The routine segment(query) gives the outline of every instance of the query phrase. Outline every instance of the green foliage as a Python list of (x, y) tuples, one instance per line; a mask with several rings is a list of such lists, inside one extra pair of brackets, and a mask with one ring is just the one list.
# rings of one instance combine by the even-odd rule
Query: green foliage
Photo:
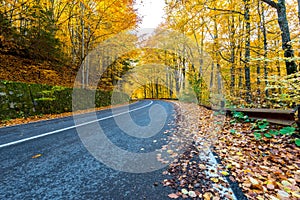
[(254, 132), (254, 135), (255, 139), (259, 140), (263, 138), (262, 137), (261, 133), (258, 133)]
[(272, 138), (272, 135), (268, 132), (269, 126), (269, 122), (268, 122), (265, 120), (257, 120), (252, 126), (252, 127), (254, 131), (254, 135), (256, 139), (260, 140), (264, 136), (268, 138)]
[(272, 134), (266, 133), (263, 135), (267, 138), (272, 138), (274, 136), (270, 135)]
[(296, 138), (295, 141), (296, 146), (300, 147), (300, 139), (298, 138)]
[(269, 122), (265, 119), (261, 120), (256, 120), (256, 122), (252, 124), (252, 130), (254, 130), (254, 137), (258, 140), (262, 139), (263, 136), (267, 138), (271, 138), (275, 135), (278, 135), (277, 130), (277, 132), (273, 130), (269, 130)]
[(276, 136), (280, 135), (279, 131), (277, 130), (269, 130), (269, 134), (272, 135)]
[(232, 119), (230, 123), (243, 122), (248, 122), (250, 121), (249, 117), (242, 112), (232, 111), (232, 115), (234, 119), (233, 120)]
[(279, 132), (281, 133), (279, 134), (286, 135), (293, 135), (295, 133), (296, 129), (295, 127), (286, 127), (282, 128)]
[(257, 120), (255, 125), (256, 125), (258, 129), (262, 132), (267, 130), (269, 127), (269, 122), (265, 119), (261, 120)]
[(236, 130), (234, 129), (232, 129), (231, 128), (230, 133), (234, 135), (235, 133), (236, 135)]
[(269, 123), (266, 119), (262, 120), (258, 120), (254, 123), (252, 125), (252, 129), (254, 132), (254, 137), (258, 140), (262, 139), (264, 137), (268, 138), (272, 138), (279, 135), (291, 135), (295, 134), (296, 130), (296, 128), (291, 126), (285, 127), (279, 130), (270, 130)]

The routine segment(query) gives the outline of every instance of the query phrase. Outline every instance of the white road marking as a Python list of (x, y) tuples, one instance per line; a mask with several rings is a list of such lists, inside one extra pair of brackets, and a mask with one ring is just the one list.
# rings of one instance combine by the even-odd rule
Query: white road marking
[(150, 102), (150, 103), (144, 106), (137, 108), (124, 112), (123, 112), (109, 116), (95, 120), (91, 121), (76, 125), (72, 126), (57, 130), (46, 133), (31, 137), (22, 139), (20, 140), (15, 141), (0, 145), (0, 149), (1, 148), (17, 144), (32, 140), (43, 137), (51, 135), (57, 133), (72, 129), (83, 126), (91, 124), (97, 122), (112, 118), (118, 116), (128, 113), (145, 108), (153, 104), (153, 101)]

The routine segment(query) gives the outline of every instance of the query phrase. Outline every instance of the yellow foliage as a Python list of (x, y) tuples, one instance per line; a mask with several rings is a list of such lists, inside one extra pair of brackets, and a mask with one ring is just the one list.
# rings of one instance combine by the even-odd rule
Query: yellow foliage
[[(261, 106), (272, 107), (272, 102), (277, 94), (276, 101), (282, 100), (280, 90), (273, 91), (269, 90), (271, 96), (269, 98), (266, 89), (270, 87), (269, 77), (276, 75), (280, 77), (280, 82), (287, 79), (282, 77), (286, 74), (284, 51), (282, 50), (281, 31), (278, 25), (276, 9), (259, 0), (249, 0), (250, 6), (249, 12), (250, 18), (250, 60), (248, 63), (245, 56), (246, 40), (246, 35), (245, 1), (229, 0), (231, 1), (219, 1), (215, 0), (209, 1), (200, 0), (178, 1), (166, 0), (167, 6), (166, 8), (167, 18), (165, 26), (181, 32), (190, 37), (198, 44), (201, 53), (205, 52), (209, 54), (215, 64), (220, 66), (227, 102), (235, 105), (240, 104), (251, 107)], [(297, 0), (286, 1), (287, 17), (289, 21), (292, 42), (290, 43), (294, 49), (299, 49), (299, 20), (297, 16)], [(298, 93), (289, 94), (281, 107), (286, 107), (299, 102), (297, 98)], [(250, 67), (250, 75), (251, 91), (247, 91), (246, 84), (245, 68), (246, 64)], [(247, 94), (251, 95), (252, 99), (251, 105), (244, 99)], [(299, 67), (299, 57), (294, 57), (293, 59)], [(281, 86), (283, 92), (289, 85)], [(193, 63), (197, 66), (202, 65), (199, 63)], [(299, 55), (299, 51), (294, 52)], [(212, 66), (203, 66), (209, 68)]]

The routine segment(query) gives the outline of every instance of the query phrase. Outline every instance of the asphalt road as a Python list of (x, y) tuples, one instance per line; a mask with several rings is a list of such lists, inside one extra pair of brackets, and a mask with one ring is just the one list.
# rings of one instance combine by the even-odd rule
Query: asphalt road
[[(65, 118), (43, 121), (3, 128), (0, 129), (0, 199), (107, 199), (160, 199), (158, 200), (168, 199), (167, 195), (172, 192), (170, 188), (164, 187), (160, 184), (156, 187), (156, 182), (160, 183), (165, 177), (162, 173), (164, 169), (146, 173), (128, 173), (113, 169), (102, 163), (93, 156), (85, 147), (74, 126), (73, 116)], [(99, 123), (107, 137), (114, 144), (124, 150), (137, 153), (150, 152), (156, 149), (167, 143), (167, 137), (163, 132), (172, 128), (171, 124), (174, 112), (172, 104), (161, 101), (153, 101), (153, 104), (159, 104), (165, 108), (167, 115), (167, 122), (159, 133), (149, 138), (138, 138), (128, 135), (121, 130), (112, 116), (113, 114), (111, 110), (98, 111), (96, 114), (98, 119), (104, 119), (97, 122), (88, 123), (82, 127), (93, 132), (95, 124)], [(130, 105), (130, 109), (133, 110), (130, 114), (135, 123), (145, 127), (150, 122), (149, 113), (150, 105), (152, 101), (143, 101)], [(91, 114), (86, 114), (79, 117), (86, 123), (92, 120)], [(118, 113), (126, 112), (123, 108), (117, 108), (114, 113)], [(159, 116), (159, 112), (153, 114)]]

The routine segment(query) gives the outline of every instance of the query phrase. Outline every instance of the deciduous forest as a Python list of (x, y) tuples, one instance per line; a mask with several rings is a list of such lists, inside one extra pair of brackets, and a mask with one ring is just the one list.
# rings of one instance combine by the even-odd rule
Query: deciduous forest
[(111, 36), (125, 30), (128, 30), (137, 26), (138, 19), (134, 9), (132, 0), (98, 1), (63, 1), (51, 0), (39, 1), (13, 0), (11, 1), (1, 1), (0, 8), (0, 33), (1, 69), (2, 79), (8, 79), (18, 81), (23, 81), (72, 86), (75, 78), (76, 72), (88, 53), (100, 43)]
[[(23, 123), (33, 120), (56, 117), (60, 113), (72, 112), (72, 96), (74, 88), (83, 90), (94, 95), (96, 99), (94, 107), (111, 106), (115, 94), (116, 104), (144, 99), (166, 99), (173, 102), (174, 110), (178, 114), (175, 118), (178, 133), (190, 142), (187, 151), (172, 163), (164, 173), (173, 177), (162, 182), (165, 187), (170, 187), (175, 191), (168, 197), (175, 199), (180, 197), (194, 199), (222, 199), (216, 188), (216, 184), (226, 185), (225, 179), (239, 187), (248, 199), (300, 199), (300, 167), (299, 157), (300, 137), (299, 133), (300, 77), (300, 0), (165, 0), (165, 20), (149, 35), (139, 34), (142, 17), (135, 8), (136, 0), (0, 0), (0, 123), (5, 126), (21, 122), (10, 120), (17, 117)], [(207, 162), (197, 163), (193, 158), (200, 155), (201, 148), (198, 139), (208, 140), (208, 146), (220, 161), (214, 177), (207, 178)], [(263, 115), (263, 111), (272, 117), (283, 113), (275, 123)], [(259, 117), (247, 116), (255, 109), (262, 113)], [(207, 180), (211, 185), (200, 186), (199, 178)], [(166, 148), (167, 154), (173, 155), (177, 153)], [(223, 125), (217, 130), (209, 128), (216, 125)], [(165, 162), (159, 155), (157, 160)], [(82, 103), (87, 100), (81, 97)], [(245, 109), (241, 113), (238, 109)]]
[[(167, 17), (166, 26), (179, 31), (193, 38), (199, 47), (200, 54), (204, 55), (203, 52), (208, 53), (212, 60), (211, 68), (216, 68), (224, 82), (226, 90), (226, 98), (230, 104), (237, 105), (244, 105), (248, 107), (269, 107), (281, 108), (294, 106), (299, 100), (299, 77), (298, 73), (299, 65), (299, 1), (271, 1), (267, 0), (255, 1), (246, 0), (242, 1), (183, 1), (167, 1)], [(199, 69), (204, 68), (200, 60)]]
[[(228, 106), (260, 107), (269, 108), (290, 108), (295, 106), (299, 101), (298, 71), (299, 67), (299, 9), (298, 2), (294, 0), (286, 1), (223, 1), (203, 1), (184, 0), (180, 1), (166, 1), (166, 20), (152, 36), (143, 42), (148, 44), (162, 39), (166, 44), (173, 43), (172, 52), (159, 52), (138, 56), (143, 50), (131, 52), (135, 55), (128, 55), (115, 62), (114, 54), (107, 48), (99, 62), (111, 62), (111, 66), (107, 70), (107, 76), (102, 83), (107, 82), (112, 86), (131, 68), (132, 60), (138, 63), (146, 63), (150, 54), (156, 56), (157, 62), (163, 62), (172, 68), (174, 76), (179, 76), (174, 94), (180, 90), (186, 82), (190, 83), (196, 92), (199, 99), (209, 99), (210, 88), (217, 87), (222, 88), (222, 97)], [(84, 64), (86, 69), (82, 84), (88, 79), (89, 64), (84, 62), (87, 55), (104, 41), (118, 33), (138, 27), (140, 19), (134, 8), (134, 1), (59, 1), (55, 0), (45, 1), (23, 1), (14, 0), (1, 2), (0, 13), (1, 33), (1, 78), (10, 80), (64, 85), (72, 86), (77, 71), (80, 65)], [(193, 47), (183, 40), (174, 44), (170, 35), (162, 36), (160, 29), (169, 29), (190, 38)], [(125, 44), (137, 47), (141, 41), (130, 32), (131, 41)], [(210, 74), (206, 82), (202, 73), (206, 70)], [(149, 89), (155, 91), (155, 86)], [(149, 93), (159, 93), (151, 90)], [(161, 50), (167, 46), (160, 46)], [(171, 97), (165, 94), (165, 98)]]

